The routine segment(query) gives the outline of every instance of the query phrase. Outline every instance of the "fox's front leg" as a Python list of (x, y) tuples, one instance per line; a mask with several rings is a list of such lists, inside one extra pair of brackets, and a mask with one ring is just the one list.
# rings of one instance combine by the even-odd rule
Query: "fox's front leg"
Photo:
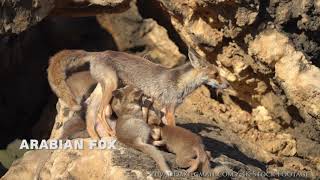
[(152, 98), (143, 97), (142, 100), (142, 110), (143, 118), (146, 122), (148, 124), (149, 115), (149, 111), (154, 101), (154, 99)]
[(165, 110), (165, 114), (166, 124), (169, 126), (174, 126), (176, 125), (175, 120), (175, 115), (174, 117), (175, 111), (175, 106), (173, 105), (168, 105), (170, 106), (166, 106)]

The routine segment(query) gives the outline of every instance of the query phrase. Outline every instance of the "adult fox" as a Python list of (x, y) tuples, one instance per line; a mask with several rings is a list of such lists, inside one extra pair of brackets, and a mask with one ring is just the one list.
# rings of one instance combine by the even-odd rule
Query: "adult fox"
[[(174, 115), (176, 107), (182, 102), (184, 98), (201, 85), (205, 83), (211, 86), (225, 88), (225, 81), (219, 74), (216, 66), (201, 58), (194, 50), (189, 48), (188, 56), (191, 62), (170, 69), (154, 63), (142, 57), (123, 52), (113, 51), (108, 50), (101, 52), (87, 52), (83, 50), (65, 50), (61, 51), (52, 57), (48, 69), (48, 79), (51, 87), (55, 94), (71, 107), (76, 109), (80, 107), (75, 96), (67, 85), (66, 80), (68, 71), (74, 70), (87, 64), (90, 64), (90, 72), (93, 78), (101, 84), (103, 89), (103, 104), (100, 108), (100, 112), (104, 112), (104, 109), (110, 109), (110, 101), (112, 97), (112, 92), (118, 87), (117, 77), (124, 85), (130, 85), (138, 89), (143, 91), (144, 94), (161, 103), (165, 110), (166, 125), (175, 126), (175, 119)], [(105, 125), (106, 131), (110, 131), (110, 126)]]

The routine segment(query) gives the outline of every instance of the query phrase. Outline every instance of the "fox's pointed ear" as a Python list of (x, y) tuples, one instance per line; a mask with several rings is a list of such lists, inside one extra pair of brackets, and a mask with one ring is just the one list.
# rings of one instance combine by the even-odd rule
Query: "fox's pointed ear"
[(208, 66), (208, 62), (202, 59), (202, 57), (193, 49), (189, 47), (188, 50), (188, 56), (190, 60), (192, 66), (195, 68), (205, 67)]

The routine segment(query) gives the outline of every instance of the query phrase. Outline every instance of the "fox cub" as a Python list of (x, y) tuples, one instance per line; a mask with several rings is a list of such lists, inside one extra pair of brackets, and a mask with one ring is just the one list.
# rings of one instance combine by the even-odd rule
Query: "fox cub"
[(141, 98), (143, 94), (140, 90), (136, 89), (131, 86), (127, 86), (113, 92), (114, 96), (112, 102), (112, 108), (118, 118), (116, 122), (115, 130), (117, 139), (121, 142), (131, 147), (141, 151), (145, 153), (154, 159), (162, 171), (168, 176), (172, 174), (170, 169), (167, 164), (165, 159), (159, 150), (154, 146), (150, 144), (151, 138), (151, 129), (148, 124), (144, 121), (141, 108)]
[(188, 168), (186, 171), (190, 173), (195, 171), (198, 169), (205, 173), (210, 173), (210, 162), (211, 156), (209, 152), (205, 151), (203, 143), (201, 138), (197, 135), (188, 130), (181, 127), (175, 126), (163, 126), (154, 126), (152, 129), (152, 138), (154, 139), (153, 144), (156, 146), (161, 146), (165, 145), (167, 147), (168, 151), (172, 152), (176, 154), (176, 162), (179, 167), (184, 168)]

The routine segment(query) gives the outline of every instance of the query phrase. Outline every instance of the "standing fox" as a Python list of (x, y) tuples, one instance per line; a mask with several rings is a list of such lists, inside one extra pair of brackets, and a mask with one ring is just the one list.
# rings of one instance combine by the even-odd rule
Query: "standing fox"
[[(76, 69), (90, 63), (90, 72), (96, 80), (105, 84), (108, 77), (99, 77), (105, 80), (99, 81), (93, 74), (100, 74), (112, 76), (116, 74), (120, 82), (126, 85), (130, 85), (143, 91), (144, 94), (159, 102), (165, 109), (165, 118), (168, 125), (175, 126), (175, 120), (174, 115), (176, 107), (182, 102), (184, 98), (201, 85), (205, 83), (211, 86), (219, 87), (219, 82), (223, 80), (219, 75), (218, 71), (216, 66), (202, 59), (193, 49), (189, 49), (188, 55), (190, 62), (175, 68), (170, 69), (154, 63), (141, 57), (123, 52), (112, 51), (96, 52), (88, 52), (80, 50), (65, 50), (60, 52), (51, 59), (48, 71), (48, 77), (49, 83), (52, 89), (56, 94), (60, 98), (71, 107), (77, 107), (79, 106), (74, 95), (70, 90), (65, 80), (67, 72)], [(105, 95), (103, 108), (109, 106), (110, 98), (117, 83), (113, 83), (108, 91), (105, 87)], [(69, 54), (66, 56), (62, 56), (59, 59), (59, 54)], [(99, 72), (104, 70), (108, 70), (112, 72)]]

